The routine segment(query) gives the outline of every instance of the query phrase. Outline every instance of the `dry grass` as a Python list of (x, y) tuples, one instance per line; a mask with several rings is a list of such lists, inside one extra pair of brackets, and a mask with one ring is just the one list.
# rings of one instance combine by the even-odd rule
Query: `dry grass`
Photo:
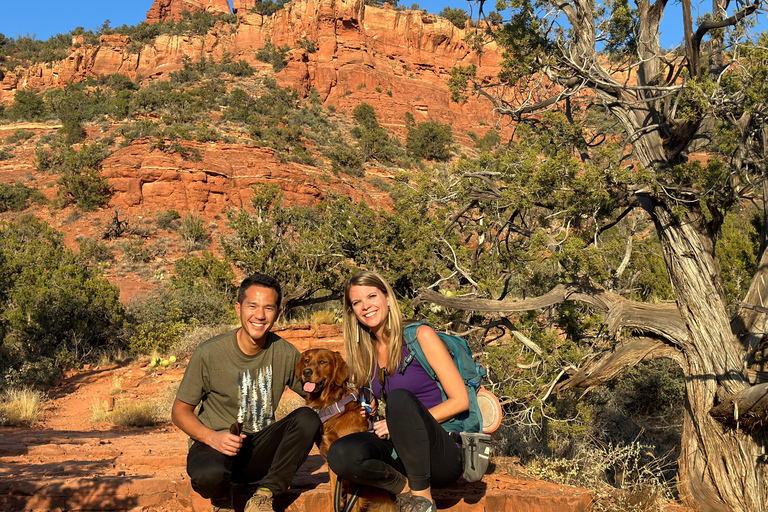
[(122, 378), (118, 375), (113, 376), (111, 387), (108, 394), (113, 396), (122, 393), (123, 388), (122, 387)]
[(117, 406), (114, 410), (107, 413), (107, 421), (119, 426), (128, 427), (142, 427), (153, 426), (163, 421), (158, 415), (157, 404), (151, 401), (140, 401)]
[(91, 407), (91, 421), (95, 423), (107, 422), (117, 426), (128, 427), (147, 427), (171, 421), (170, 414), (177, 387), (177, 385), (169, 385), (155, 398), (150, 400), (118, 401), (114, 409), (109, 410), (107, 402), (95, 400)]
[(322, 325), (336, 324), (337, 319), (336, 310), (319, 310), (313, 312), (311, 316), (311, 324), (315, 327)]
[(583, 487), (595, 491), (595, 499), (593, 505), (594, 512), (660, 512), (672, 496), (672, 484), (663, 478), (664, 471), (671, 463), (668, 457), (654, 457), (650, 448), (637, 442), (625, 445), (583, 445), (572, 459), (554, 458), (537, 458), (525, 466), (528, 471), (542, 479), (556, 483)]
[(45, 398), (42, 392), (28, 388), (7, 390), (0, 401), (0, 425), (30, 425), (39, 421), (42, 416), (44, 410), (43, 405)]
[(340, 320), (338, 310), (310, 310), (302, 308), (297, 308), (296, 310), (292, 310), (290, 314), (290, 318), (281, 315), (276, 322), (276, 326), (280, 327), (296, 325), (310, 325), (316, 328), (321, 325), (337, 324)]
[(174, 351), (178, 359), (182, 359), (182, 357), (190, 355), (194, 352), (195, 348), (203, 342), (215, 336), (236, 328), (238, 326), (226, 324), (215, 326), (202, 326), (185, 333), (180, 341), (176, 346)]

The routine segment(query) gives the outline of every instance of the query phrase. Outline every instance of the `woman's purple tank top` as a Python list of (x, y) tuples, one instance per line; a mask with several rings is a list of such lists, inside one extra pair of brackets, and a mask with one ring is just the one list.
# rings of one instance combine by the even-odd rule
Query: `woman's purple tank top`
[[(419, 362), (414, 358), (408, 365), (403, 373), (399, 370), (393, 375), (385, 375), (384, 389), (386, 394), (396, 389), (406, 389), (412, 392), (421, 402), (428, 409), (429, 409), (439, 404), (443, 401), (441, 392), (437, 384), (426, 372)], [(381, 394), (382, 386), (378, 377), (380, 368), (377, 362), (371, 385), (371, 390), (376, 398), (381, 398)], [(407, 347), (403, 347), (403, 360), (410, 354)]]

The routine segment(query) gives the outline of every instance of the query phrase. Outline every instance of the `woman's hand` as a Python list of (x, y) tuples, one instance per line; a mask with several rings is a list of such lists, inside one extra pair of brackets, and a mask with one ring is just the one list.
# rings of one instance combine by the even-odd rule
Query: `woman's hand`
[[(376, 399), (372, 398), (370, 403), (365, 404), (361, 408), (361, 416), (367, 419), (369, 417), (375, 417), (377, 413), (377, 409), (378, 405)], [(367, 409), (366, 407), (367, 404)]]
[(374, 428), (374, 432), (379, 438), (384, 439), (389, 439), (389, 432), (387, 424), (386, 419), (384, 419), (374, 423), (373, 428)]

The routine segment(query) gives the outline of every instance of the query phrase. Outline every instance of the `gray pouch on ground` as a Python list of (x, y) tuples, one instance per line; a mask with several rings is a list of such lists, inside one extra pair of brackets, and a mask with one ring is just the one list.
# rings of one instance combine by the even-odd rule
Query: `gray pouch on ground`
[(491, 450), (491, 438), (490, 434), (461, 432), (460, 434), (464, 463), (464, 469), (462, 477), (469, 482), (473, 482), (481, 480), (486, 471), (489, 464), (489, 458)]

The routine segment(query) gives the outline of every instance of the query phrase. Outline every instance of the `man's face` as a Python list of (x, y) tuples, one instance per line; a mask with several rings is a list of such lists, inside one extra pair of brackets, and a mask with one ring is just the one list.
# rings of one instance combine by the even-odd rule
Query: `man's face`
[(235, 305), (236, 312), (241, 320), (241, 325), (244, 332), (249, 337), (251, 342), (261, 346), (266, 339), (267, 335), (277, 318), (279, 311), (279, 304), (277, 304), (277, 293), (274, 289), (256, 285), (247, 288), (242, 303), (236, 302)]

